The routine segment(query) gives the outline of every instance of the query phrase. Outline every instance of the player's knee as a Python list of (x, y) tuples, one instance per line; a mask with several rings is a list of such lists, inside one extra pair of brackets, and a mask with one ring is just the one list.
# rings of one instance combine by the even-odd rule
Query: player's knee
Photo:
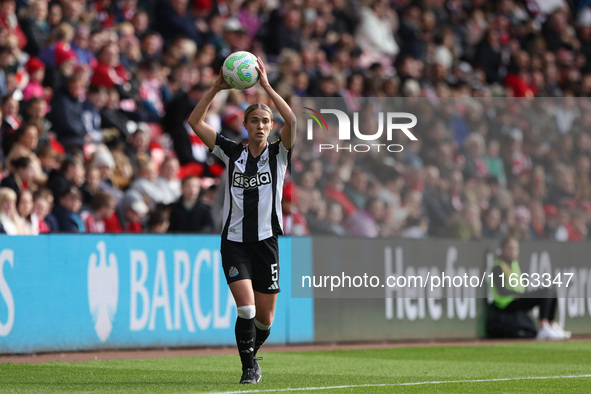
[(256, 309), (255, 305), (249, 305), (245, 306), (241, 306), (237, 307), (237, 313), (238, 317), (249, 320), (254, 318), (256, 315)]
[(261, 319), (263, 320), (263, 322), (259, 321), (258, 317), (257, 319), (256, 317), (254, 322), (256, 327), (261, 330), (265, 330), (266, 331), (270, 329), (272, 324), (272, 319), (268, 320)]
[(258, 308), (256, 316), (255, 323), (258, 321), (259, 324), (270, 327), (272, 324), (274, 319), (274, 315), (273, 311), (268, 311), (264, 309), (266, 308)]

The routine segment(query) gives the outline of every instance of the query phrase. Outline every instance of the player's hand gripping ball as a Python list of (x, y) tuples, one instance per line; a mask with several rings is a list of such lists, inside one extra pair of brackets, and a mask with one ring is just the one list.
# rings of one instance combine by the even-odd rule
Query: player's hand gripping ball
[(225, 59), (222, 68), (223, 78), (230, 87), (242, 90), (248, 89), (255, 85), (259, 78), (259, 74), (255, 67), (257, 64), (257, 58), (252, 53), (245, 51), (239, 51), (231, 54)]

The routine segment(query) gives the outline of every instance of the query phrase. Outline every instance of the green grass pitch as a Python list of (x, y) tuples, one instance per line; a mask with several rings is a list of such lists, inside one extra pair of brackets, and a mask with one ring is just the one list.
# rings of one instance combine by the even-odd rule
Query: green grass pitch
[(558, 343), (532, 342), (503, 345), (463, 346), (433, 346), (362, 350), (341, 350), (308, 352), (262, 353), (263, 383), (247, 386), (237, 384), (240, 376), (238, 356), (214, 356), (135, 360), (95, 361), (63, 363), (55, 362), (44, 364), (0, 364), (0, 392), (110, 392), (165, 393), (236, 392), (240, 391), (279, 392), (289, 389), (294, 392), (423, 392), (428, 391), (451, 392), (484, 391), (507, 392), (591, 392), (591, 341), (573, 341)]

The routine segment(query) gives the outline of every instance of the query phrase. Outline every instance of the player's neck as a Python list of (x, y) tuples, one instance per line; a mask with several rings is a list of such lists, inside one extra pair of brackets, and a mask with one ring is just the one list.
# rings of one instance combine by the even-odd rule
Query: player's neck
[(256, 158), (256, 157), (260, 156), (266, 147), (266, 141), (262, 141), (262, 142), (255, 143), (249, 142), (248, 147), (248, 149), (251, 155)]

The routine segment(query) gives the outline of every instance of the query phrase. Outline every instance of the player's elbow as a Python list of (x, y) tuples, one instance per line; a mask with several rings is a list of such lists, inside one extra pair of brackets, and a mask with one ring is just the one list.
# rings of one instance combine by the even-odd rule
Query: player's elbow
[(191, 127), (194, 131), (196, 131), (199, 123), (199, 121), (198, 117), (197, 117), (192, 114), (191, 114), (187, 120), (187, 122)]
[(297, 120), (295, 115), (293, 111), (290, 110), (289, 114), (288, 115), (284, 120), (286, 125), (291, 125), (289, 126), (293, 129), (295, 129), (297, 125)]
[(204, 128), (205, 124), (201, 122), (198, 120), (193, 120), (189, 119), (188, 122), (187, 122), (195, 134), (201, 138), (201, 136), (205, 133)]

